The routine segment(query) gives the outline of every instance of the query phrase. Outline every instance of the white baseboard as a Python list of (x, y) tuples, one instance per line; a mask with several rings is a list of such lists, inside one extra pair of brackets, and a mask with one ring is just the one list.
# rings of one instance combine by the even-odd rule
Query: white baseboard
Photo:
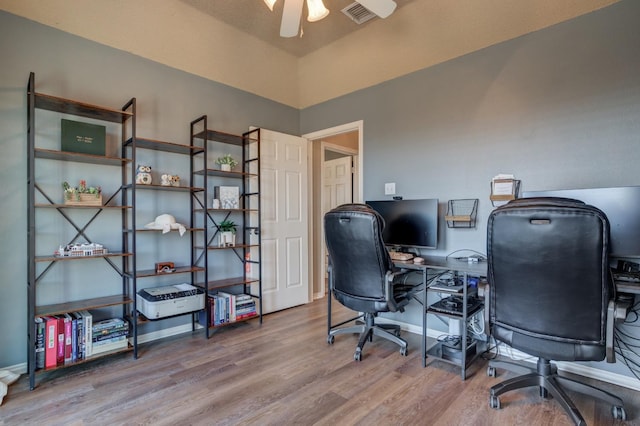
[[(602, 381), (634, 390), (640, 391), (640, 381), (634, 377), (627, 376), (588, 366), (579, 363), (565, 362), (557, 361), (556, 364), (559, 370), (589, 378)], [(422, 327), (417, 325), (409, 324), (386, 318), (381, 317), (377, 317), (376, 322), (383, 323), (400, 325), (402, 330), (416, 334), (421, 335), (422, 331)], [(501, 355), (517, 361), (523, 361), (535, 364), (536, 359), (530, 355), (509, 347), (509, 351), (501, 351)], [(435, 339), (448, 333), (427, 328), (427, 337)]]

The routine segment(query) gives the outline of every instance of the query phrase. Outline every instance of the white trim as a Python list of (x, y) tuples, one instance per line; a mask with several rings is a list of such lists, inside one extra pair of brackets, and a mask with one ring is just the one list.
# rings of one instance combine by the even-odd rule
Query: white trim
[[(363, 193), (363, 178), (362, 174), (364, 157), (363, 152), (363, 120), (359, 120), (353, 122), (309, 133), (301, 135), (312, 143), (312, 141), (340, 134), (354, 131), (358, 131), (358, 152), (353, 154), (358, 163), (356, 168), (358, 183), (358, 190), (353, 202), (362, 202), (361, 198)], [(324, 262), (325, 251), (324, 246), (320, 243), (320, 250), (314, 250), (315, 242), (313, 238), (310, 238), (310, 246), (309, 251), (310, 259), (315, 259), (311, 267), (311, 270), (315, 269), (313, 265), (322, 265)], [(325, 294), (325, 283), (323, 270), (319, 266), (317, 276), (315, 277), (318, 283), (318, 292), (314, 293), (314, 298), (324, 298)], [(309, 221), (311, 230), (316, 228), (313, 222), (314, 205), (310, 202), (310, 216)], [(308, 165), (309, 169), (309, 176), (313, 178), (313, 159), (311, 158)], [(321, 147), (321, 160), (324, 160), (324, 144)], [(312, 191), (312, 178), (309, 179), (310, 185), (310, 191)], [(311, 145), (308, 153), (312, 153)], [(322, 177), (322, 169), (319, 176)], [(341, 149), (346, 150), (343, 146)], [(314, 197), (309, 197), (310, 200)]]
[[(637, 391), (640, 391), (640, 381), (634, 377), (623, 375), (592, 367), (580, 363), (572, 362), (563, 362), (559, 361), (554, 363), (558, 366), (558, 370), (597, 380)], [(511, 359), (535, 364), (537, 359), (528, 354), (512, 348), (510, 348), (506, 351), (501, 351), (500, 355)], [(377, 316), (376, 321), (380, 323), (387, 323), (400, 325), (403, 330), (416, 334), (421, 334), (421, 327), (417, 325), (409, 324)], [(427, 336), (436, 339), (444, 332), (431, 329), (427, 329)]]

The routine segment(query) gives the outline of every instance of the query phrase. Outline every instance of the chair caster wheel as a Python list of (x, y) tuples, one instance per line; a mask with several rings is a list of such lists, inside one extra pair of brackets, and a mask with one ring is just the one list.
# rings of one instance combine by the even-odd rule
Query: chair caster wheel
[(496, 368), (491, 366), (490, 365), (487, 369), (487, 376), (496, 378), (495, 377), (497, 376)]
[(362, 356), (361, 351), (360, 352), (359, 350), (354, 353), (354, 360), (357, 361), (361, 361)]
[(335, 336), (331, 335), (330, 334), (327, 338), (327, 343), (329, 344), (333, 344), (335, 339)]
[(491, 395), (489, 400), (489, 404), (490, 408), (495, 409), (497, 410), (501, 408), (500, 401), (499, 397)]
[(613, 406), (612, 409), (612, 415), (614, 419), (625, 421), (626, 419), (626, 413), (623, 407), (621, 406)]
[(404, 347), (400, 349), (400, 354), (403, 356), (407, 356), (408, 354), (408, 349), (405, 347)]

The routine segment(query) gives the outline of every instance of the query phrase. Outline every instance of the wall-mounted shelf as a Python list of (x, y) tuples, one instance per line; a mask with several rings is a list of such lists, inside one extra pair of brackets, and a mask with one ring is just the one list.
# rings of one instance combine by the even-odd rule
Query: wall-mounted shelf
[(445, 219), (449, 228), (475, 228), (476, 223), (478, 199), (457, 199), (455, 200), (449, 200)]

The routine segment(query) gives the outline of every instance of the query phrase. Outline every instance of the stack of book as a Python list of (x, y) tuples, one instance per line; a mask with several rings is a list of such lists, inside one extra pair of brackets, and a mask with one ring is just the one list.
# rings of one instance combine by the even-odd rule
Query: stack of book
[(123, 349), (127, 348), (128, 342), (129, 323), (121, 318), (115, 318), (99, 321), (93, 324), (92, 331), (92, 354), (96, 355), (115, 350)]
[[(209, 303), (210, 313), (208, 324), (214, 326), (221, 325), (226, 323), (235, 322), (257, 316), (256, 304), (252, 296), (245, 294), (234, 294), (220, 291), (209, 295), (206, 302)], [(201, 324), (205, 324), (205, 317), (203, 311), (198, 319)]]
[(44, 316), (35, 318), (35, 326), (36, 342), (35, 353), (36, 369), (48, 369), (82, 360), (91, 356), (92, 342), (91, 330), (92, 324), (92, 313), (86, 311), (72, 312), (60, 315)]

